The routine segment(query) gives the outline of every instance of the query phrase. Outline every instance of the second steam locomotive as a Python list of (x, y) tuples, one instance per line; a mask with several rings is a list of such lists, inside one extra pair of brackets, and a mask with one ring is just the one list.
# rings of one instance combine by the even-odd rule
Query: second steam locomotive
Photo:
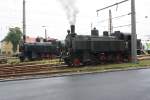
[(36, 42), (32, 43), (28, 43), (24, 42), (20, 43), (19, 49), (21, 53), (20, 53), (19, 57), (21, 61), (28, 61), (37, 60), (46, 59), (50, 59), (55, 58), (60, 55), (60, 49), (61, 45), (60, 41), (55, 41), (57, 40), (51, 41), (45, 41), (41, 42), (40, 38), (37, 38)]

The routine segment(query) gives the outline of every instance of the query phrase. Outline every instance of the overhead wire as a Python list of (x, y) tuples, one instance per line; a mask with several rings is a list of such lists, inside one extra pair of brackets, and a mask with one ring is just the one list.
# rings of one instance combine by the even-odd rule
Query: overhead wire
[(125, 24), (127, 25), (122, 25), (114, 27), (112, 28), (116, 28), (127, 27), (131, 26), (131, 24)]
[[(121, 18), (123, 17), (125, 17), (132, 14), (130, 13), (126, 13), (128, 14), (125, 14), (118, 16), (111, 18), (116, 20)], [(107, 19), (99, 21), (96, 23), (101, 23), (109, 20), (110, 19)]]
[[(114, 28), (126, 27), (130, 27), (132, 25), (130, 24), (124, 24), (126, 25), (122, 25), (113, 27)], [(136, 22), (137, 24), (141, 24), (143, 22)], [(104, 27), (109, 27), (107, 26), (101, 26)]]

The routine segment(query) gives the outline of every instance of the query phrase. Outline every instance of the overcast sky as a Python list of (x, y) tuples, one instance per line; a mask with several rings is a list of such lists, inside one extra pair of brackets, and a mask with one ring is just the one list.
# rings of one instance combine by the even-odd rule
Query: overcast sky
[[(47, 32), (49, 37), (60, 39), (64, 39), (66, 35), (66, 30), (69, 29), (69, 22), (67, 19), (66, 13), (63, 7), (59, 1), (61, 0), (26, 0), (26, 11), (27, 35), (32, 37), (43, 36), (44, 38), (44, 28), (41, 26), (46, 26)], [(123, 0), (74, 0), (72, 1), (76, 1), (76, 7), (78, 11), (76, 22), (76, 33), (79, 34), (85, 34), (89, 35), (90, 33), (91, 27), (91, 23), (100, 30), (101, 35), (103, 30), (108, 30), (108, 21), (105, 19), (108, 19), (108, 10), (106, 10), (99, 12), (98, 17), (96, 11), (96, 10), (117, 2), (121, 1)], [(0, 0), (0, 40), (2, 40), (7, 34), (9, 27), (21, 27), (22, 29), (22, 0)], [(149, 13), (150, 7), (150, 0), (135, 0), (136, 4), (137, 24), (137, 32), (138, 36), (149, 35), (150, 33), (150, 11)], [(112, 16), (114, 17), (130, 13), (130, 1), (129, 1), (125, 3), (111, 8), (112, 12)], [(130, 17), (129, 15), (118, 19), (114, 19), (113, 21), (113, 25), (114, 27), (126, 25), (130, 24)], [(114, 32), (115, 31), (119, 30), (125, 32), (130, 32), (131, 26), (128, 26), (124, 27), (114, 28)]]

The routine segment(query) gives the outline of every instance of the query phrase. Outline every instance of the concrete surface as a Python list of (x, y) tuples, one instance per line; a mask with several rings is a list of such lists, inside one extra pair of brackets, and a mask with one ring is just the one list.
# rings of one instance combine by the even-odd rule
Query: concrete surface
[(136, 70), (122, 71), (117, 72), (99, 73), (94, 74), (76, 75), (70, 76), (58, 77), (39, 79), (26, 80), (16, 81), (0, 82), (0, 100), (150, 100), (150, 69), (144, 69), (140, 70)]

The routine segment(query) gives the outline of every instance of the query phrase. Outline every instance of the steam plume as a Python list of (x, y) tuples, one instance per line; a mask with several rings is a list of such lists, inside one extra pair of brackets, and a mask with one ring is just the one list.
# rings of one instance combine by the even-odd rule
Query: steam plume
[(78, 13), (79, 12), (75, 4), (76, 4), (76, 0), (58, 0), (62, 5), (65, 11), (66, 11), (68, 22), (69, 20), (69, 24), (74, 25), (75, 25), (76, 21), (76, 16)]

